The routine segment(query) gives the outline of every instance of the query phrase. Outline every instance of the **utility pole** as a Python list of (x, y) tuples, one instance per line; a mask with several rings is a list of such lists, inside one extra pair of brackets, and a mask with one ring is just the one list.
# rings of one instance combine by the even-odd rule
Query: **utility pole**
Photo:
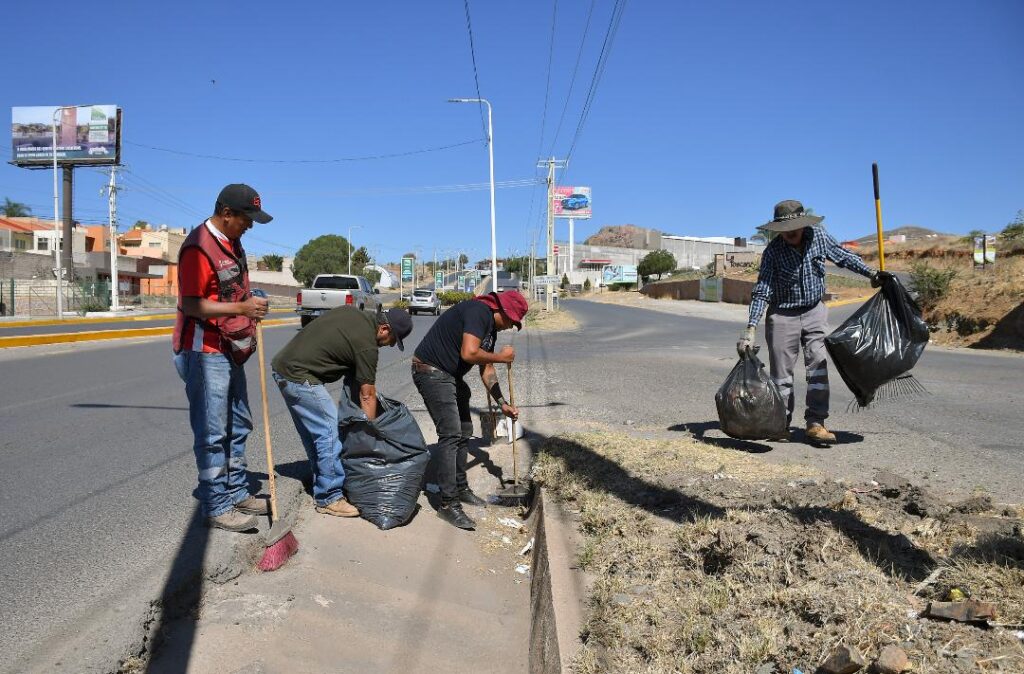
[(116, 312), (120, 310), (119, 299), (118, 256), (117, 227), (116, 194), (118, 189), (116, 185), (116, 165), (111, 170), (108, 188), (108, 205), (110, 236), (111, 293), (112, 311)]
[[(557, 271), (557, 260), (555, 260), (555, 212), (554, 208), (555, 194), (555, 169), (568, 167), (568, 160), (551, 158), (538, 163), (539, 168), (548, 167), (548, 242), (546, 253), (548, 258), (547, 275), (550, 276)], [(553, 309), (554, 305), (551, 295), (555, 287), (550, 283), (545, 285), (545, 306), (549, 311)]]

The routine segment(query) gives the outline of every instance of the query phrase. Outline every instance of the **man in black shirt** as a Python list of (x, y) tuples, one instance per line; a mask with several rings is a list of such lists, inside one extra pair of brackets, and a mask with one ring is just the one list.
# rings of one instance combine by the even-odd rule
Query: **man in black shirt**
[(513, 327), (520, 329), (527, 309), (526, 299), (517, 291), (506, 291), (500, 294), (492, 293), (459, 303), (446, 311), (435, 323), (416, 349), (412, 362), (412, 376), (435, 425), (438, 436), (438, 481), (442, 497), (438, 516), (459, 528), (472, 530), (476, 523), (463, 511), (462, 504), (485, 505), (485, 501), (471, 491), (466, 477), (467, 439), (472, 433), (473, 426), (469, 408), (470, 390), (463, 377), (476, 364), (484, 384), (505, 415), (513, 419), (518, 418), (518, 410), (504, 399), (494, 367), (495, 363), (513, 363), (515, 356), (514, 348), (506, 345), (498, 354), (493, 353), (498, 332)]

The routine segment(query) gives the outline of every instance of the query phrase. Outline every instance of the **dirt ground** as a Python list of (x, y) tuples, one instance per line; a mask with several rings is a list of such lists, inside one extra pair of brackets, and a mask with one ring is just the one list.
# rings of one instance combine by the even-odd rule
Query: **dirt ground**
[[(586, 643), (574, 665), (577, 672), (791, 673), (795, 667), (809, 674), (839, 645), (855, 647), (870, 663), (884, 646), (895, 645), (906, 651), (915, 672), (1024, 672), (1024, 514), (1018, 505), (996, 505), (980, 493), (960, 502), (946, 503), (899, 476), (883, 472), (863, 485), (831, 480), (804, 466), (768, 464), (751, 455), (692, 440), (656, 440), (604, 429), (550, 438), (538, 455), (534, 476), (571, 512), (583, 537), (578, 563), (590, 579), (589, 618), (583, 637)], [(924, 617), (930, 602), (966, 598), (995, 603), (996, 619), (967, 624)]]
[(534, 330), (545, 331), (568, 331), (578, 328), (577, 322), (570, 312), (562, 310), (557, 310), (549, 312), (544, 310), (539, 306), (535, 306), (530, 308), (525, 317), (524, 326)]

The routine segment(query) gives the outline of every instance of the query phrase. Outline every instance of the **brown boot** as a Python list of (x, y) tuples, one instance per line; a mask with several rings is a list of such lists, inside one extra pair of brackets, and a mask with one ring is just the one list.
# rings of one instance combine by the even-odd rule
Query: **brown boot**
[(235, 505), (235, 509), (243, 513), (254, 515), (265, 515), (269, 514), (269, 500), (252, 496), (250, 496)]
[(207, 517), (208, 525), (212, 528), (217, 528), (234, 532), (241, 532), (258, 529), (258, 521), (253, 515), (242, 513), (234, 509), (232, 509), (220, 515)]
[(358, 509), (347, 501), (344, 497), (326, 506), (318, 506), (314, 509), (319, 513), (340, 517), (357, 517), (361, 514)]
[(830, 432), (820, 423), (811, 423), (807, 425), (805, 436), (808, 442), (814, 444), (832, 444), (836, 443), (836, 436)]

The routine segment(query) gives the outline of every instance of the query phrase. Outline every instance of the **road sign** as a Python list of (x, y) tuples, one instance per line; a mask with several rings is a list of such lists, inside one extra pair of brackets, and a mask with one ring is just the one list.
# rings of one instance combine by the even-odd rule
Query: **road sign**
[(413, 281), (413, 271), (415, 258), (410, 257), (402, 257), (401, 278), (402, 282), (409, 282)]
[(534, 284), (537, 285), (556, 284), (560, 283), (560, 278), (556, 275), (539, 275), (534, 277)]
[(457, 276), (456, 289), (460, 289), (465, 287), (466, 278), (466, 274), (458, 274)]
[(441, 271), (435, 271), (435, 290), (440, 290), (444, 284), (444, 273)]

